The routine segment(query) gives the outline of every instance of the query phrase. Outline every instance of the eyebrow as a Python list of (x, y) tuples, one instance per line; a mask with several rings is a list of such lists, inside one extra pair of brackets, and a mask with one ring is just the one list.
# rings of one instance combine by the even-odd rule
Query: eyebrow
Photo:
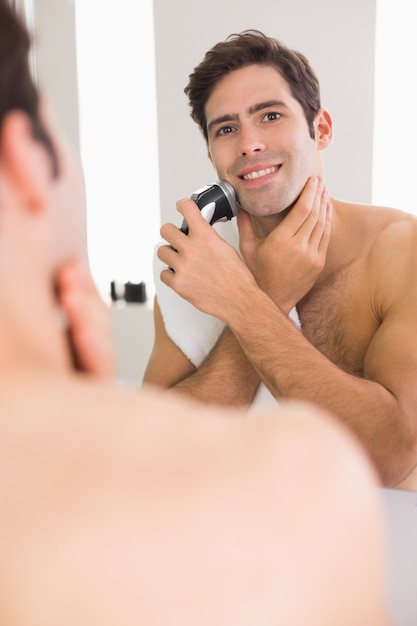
[[(280, 100), (270, 100), (258, 103), (248, 108), (248, 114), (251, 115), (268, 108), (275, 107), (289, 109), (288, 105), (284, 102)], [(214, 119), (208, 123), (207, 128), (208, 133), (216, 126), (223, 123), (235, 121), (239, 119), (239, 114), (227, 114)]]

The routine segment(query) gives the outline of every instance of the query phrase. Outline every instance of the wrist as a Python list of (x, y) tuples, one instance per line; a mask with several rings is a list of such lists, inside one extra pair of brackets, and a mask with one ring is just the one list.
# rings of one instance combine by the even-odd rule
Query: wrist
[(278, 311), (278, 308), (271, 299), (258, 285), (254, 285), (251, 289), (245, 291), (241, 290), (235, 294), (236, 297), (231, 298), (228, 305), (224, 307), (223, 316), (223, 320), (228, 327), (236, 334), (244, 333), (251, 326), (259, 324), (263, 325), (264, 313), (270, 310)]

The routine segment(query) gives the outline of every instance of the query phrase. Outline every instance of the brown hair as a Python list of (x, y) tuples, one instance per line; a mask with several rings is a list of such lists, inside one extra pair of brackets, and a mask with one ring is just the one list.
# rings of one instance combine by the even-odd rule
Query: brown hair
[(231, 72), (249, 65), (265, 65), (274, 67), (288, 84), (292, 95), (302, 106), (309, 128), (311, 137), (314, 138), (314, 129), (313, 124), (315, 116), (320, 107), (320, 88), (318, 79), (309, 62), (305, 56), (298, 52), (290, 49), (284, 44), (256, 30), (247, 30), (237, 34), (232, 34), (225, 40), (214, 45), (206, 54), (202, 62), (197, 66), (189, 77), (189, 82), (184, 91), (188, 97), (192, 118), (199, 126), (207, 141), (208, 137), (205, 105), (218, 81)]
[(42, 123), (39, 114), (39, 94), (30, 73), (29, 64), (29, 53), (31, 41), (26, 28), (6, 0), (0, 0), (0, 130), (7, 112), (17, 109), (24, 111), (31, 119), (33, 137), (45, 146), (51, 156), (53, 176), (58, 176), (58, 163), (56, 151), (49, 135)]

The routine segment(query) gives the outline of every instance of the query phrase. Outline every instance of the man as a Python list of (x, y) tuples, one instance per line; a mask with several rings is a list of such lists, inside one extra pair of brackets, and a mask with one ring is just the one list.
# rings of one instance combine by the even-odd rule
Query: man
[[(386, 625), (384, 532), (375, 474), (362, 451), (347, 432), (323, 414), (304, 405), (289, 405), (278, 413), (277, 409), (243, 420), (241, 412), (211, 409), (146, 388), (138, 394), (118, 390), (110, 381), (112, 361), (107, 342), (108, 322), (90, 277), (79, 261), (85, 257), (83, 188), (80, 168), (54, 125), (49, 107), (40, 98), (31, 80), (27, 60), (29, 38), (5, 0), (0, 0), (0, 381), (0, 503), (0, 623), (10, 626), (85, 625), (249, 625), (275, 623), (316, 626)], [(65, 328), (61, 307), (65, 308), (71, 327)], [(96, 379), (80, 372), (80, 368), (96, 374)]]
[[(417, 315), (417, 223), (414, 217), (397, 211), (328, 199), (321, 155), (332, 140), (332, 121), (329, 112), (321, 107), (318, 80), (304, 56), (257, 32), (248, 31), (215, 45), (191, 76), (187, 89), (193, 117), (206, 137), (209, 156), (219, 178), (233, 185), (242, 209), (238, 216), (240, 250), (245, 262), (205, 223), (192, 203), (179, 203), (179, 209), (189, 223), (188, 237), (171, 225), (162, 226), (161, 235), (171, 245), (159, 247), (158, 256), (165, 266), (159, 279), (199, 309), (223, 321), (227, 328), (198, 370), (173, 342), (164, 326), (171, 314), (168, 308), (155, 307), (156, 342), (144, 380), (176, 388), (202, 400), (227, 404), (250, 404), (261, 380), (277, 400), (296, 398), (311, 401), (334, 414), (353, 430), (365, 446), (385, 485), (417, 488), (417, 336), (414, 331)], [(295, 305), (302, 332), (287, 316)], [(188, 324), (188, 336), (193, 337), (193, 328)]]

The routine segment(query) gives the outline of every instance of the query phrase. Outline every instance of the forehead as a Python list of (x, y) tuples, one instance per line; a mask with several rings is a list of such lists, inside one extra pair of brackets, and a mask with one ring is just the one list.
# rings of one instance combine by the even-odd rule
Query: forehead
[(241, 115), (247, 112), (259, 102), (276, 101), (283, 101), (289, 108), (302, 110), (300, 104), (293, 98), (288, 84), (276, 68), (264, 65), (251, 65), (233, 71), (225, 76), (216, 84), (205, 105), (205, 113), (208, 124), (213, 119), (223, 115)]

